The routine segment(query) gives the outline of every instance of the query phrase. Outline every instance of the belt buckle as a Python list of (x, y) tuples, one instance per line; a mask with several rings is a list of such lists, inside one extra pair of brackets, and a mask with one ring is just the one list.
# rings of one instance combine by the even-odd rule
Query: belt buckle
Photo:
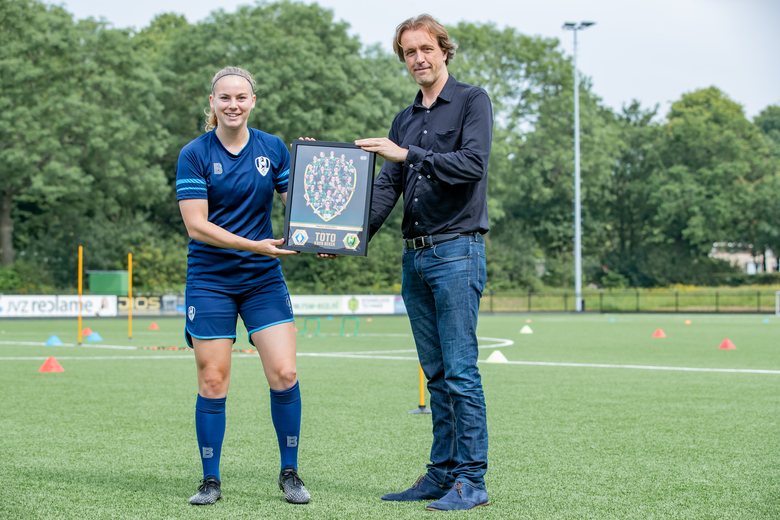
[(424, 248), (426, 246), (425, 242), (424, 237), (416, 237), (412, 239), (413, 245), (413, 249), (416, 249), (415, 250)]

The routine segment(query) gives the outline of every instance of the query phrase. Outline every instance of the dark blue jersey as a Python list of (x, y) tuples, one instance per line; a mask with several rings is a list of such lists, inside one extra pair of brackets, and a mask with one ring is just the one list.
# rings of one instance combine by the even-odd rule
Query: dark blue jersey
[[(187, 144), (180, 153), (176, 170), (177, 200), (194, 199), (206, 199), (208, 203), (208, 221), (236, 235), (255, 241), (273, 237), (271, 213), (274, 192), (286, 193), (288, 185), (290, 153), (280, 138), (249, 127), (250, 138), (239, 154), (234, 155), (223, 146), (213, 130)], [(192, 239), (189, 243), (187, 286), (204, 288), (246, 287), (257, 283), (270, 276), (279, 275), (281, 271), (279, 260), (250, 252), (220, 248)]]

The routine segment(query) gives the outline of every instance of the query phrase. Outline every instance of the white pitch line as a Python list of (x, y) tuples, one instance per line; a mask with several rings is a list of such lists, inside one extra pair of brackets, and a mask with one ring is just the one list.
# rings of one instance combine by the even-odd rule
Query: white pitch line
[(308, 357), (326, 357), (341, 358), (364, 359), (391, 360), (409, 360), (418, 361), (418, 357), (383, 356), (375, 355), (366, 355), (347, 353), (298, 353), (297, 356)]
[(0, 345), (11, 345), (34, 346), (45, 346), (68, 347), (78, 347), (87, 348), (104, 349), (127, 350), (137, 350), (137, 347), (133, 346), (105, 345), (96, 345), (80, 344), (82, 345), (68, 343), (64, 343), (60, 345), (48, 345), (44, 342), (22, 342), (0, 341)]
[(617, 368), (647, 370), (672, 371), (701, 372), (738, 373), (771, 374), (776, 375), (780, 375), (780, 370), (746, 369), (710, 368), (684, 367), (647, 366), (639, 365), (622, 365), (600, 364), (567, 363), (551, 362), (511, 361), (506, 361), (507, 364), (541, 366), (564, 367), (587, 368)]
[[(417, 349), (405, 349), (403, 350), (393, 350), (371, 351), (341, 352), (330, 354), (340, 354), (359, 355), (378, 354), (411, 353), (416, 353)], [(490, 341), (496, 341), (496, 344), (478, 346), (478, 349), (499, 348), (514, 345), (514, 341), (513, 340), (498, 338), (478, 337), (477, 340)]]
[[(158, 355), (120, 356), (64, 356), (55, 358), (58, 360), (128, 360), (174, 359), (187, 359), (194, 360), (194, 355)], [(49, 358), (45, 356), (37, 357), (0, 357), (0, 361), (44, 361)], [(249, 354), (236, 354), (232, 357), (252, 357), (257, 355)]]

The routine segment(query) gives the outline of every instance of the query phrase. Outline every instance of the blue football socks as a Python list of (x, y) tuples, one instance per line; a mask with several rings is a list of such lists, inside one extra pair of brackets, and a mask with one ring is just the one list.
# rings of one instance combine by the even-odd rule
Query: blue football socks
[(297, 469), (297, 457), (301, 418), (301, 402), (298, 381), (294, 386), (284, 391), (270, 390), (272, 420), (277, 434), (281, 458), (281, 467), (292, 466)]
[(226, 421), (225, 416), (225, 408), (226, 398), (210, 399), (198, 395), (196, 406), (196, 431), (202, 462), (204, 480), (209, 474), (220, 480), (219, 466), (221, 451), (225, 430)]

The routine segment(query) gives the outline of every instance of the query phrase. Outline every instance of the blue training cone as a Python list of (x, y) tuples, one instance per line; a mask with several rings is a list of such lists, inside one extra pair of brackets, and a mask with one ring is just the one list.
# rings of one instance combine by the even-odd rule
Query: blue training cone
[(51, 335), (44, 345), (49, 346), (59, 346), (63, 345), (63, 342), (55, 335)]
[(103, 341), (103, 339), (97, 332), (93, 332), (87, 339), (88, 342), (98, 342)]

